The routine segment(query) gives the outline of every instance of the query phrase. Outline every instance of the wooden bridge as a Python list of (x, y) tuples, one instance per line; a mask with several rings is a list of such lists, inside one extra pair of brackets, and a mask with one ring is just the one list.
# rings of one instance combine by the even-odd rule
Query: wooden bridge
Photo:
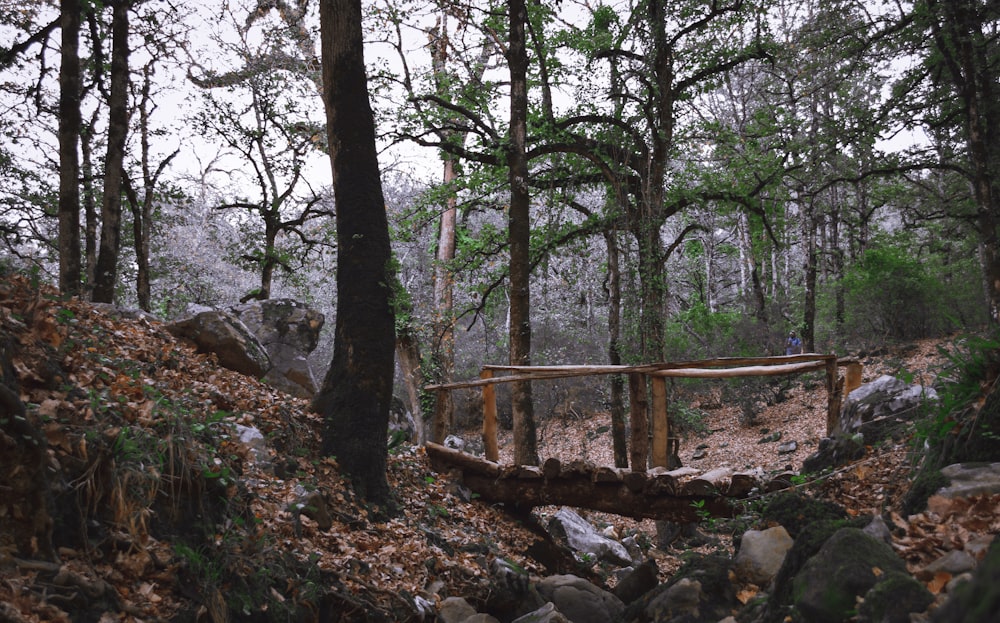
[[(638, 518), (665, 519), (680, 522), (697, 521), (703, 515), (730, 516), (740, 507), (739, 501), (754, 492), (770, 492), (791, 486), (794, 473), (765, 474), (763, 469), (738, 472), (723, 467), (703, 472), (693, 468), (668, 469), (671, 450), (676, 451), (677, 438), (671, 438), (666, 378), (725, 378), (798, 374), (825, 371), (828, 402), (827, 433), (837, 428), (842, 397), (860, 385), (862, 366), (856, 359), (838, 359), (835, 355), (805, 354), (787, 356), (755, 358), (726, 358), (629, 366), (484, 366), (479, 380), (428, 386), (426, 390), (438, 392), (438, 408), (435, 413), (433, 441), (426, 443), (426, 450), (436, 470), (452, 475), (484, 500), (524, 510), (543, 505), (568, 505)], [(629, 468), (595, 466), (576, 459), (566, 463), (557, 458), (549, 458), (541, 465), (499, 465), (495, 384), (519, 381), (535, 381), (614, 374), (628, 376), (630, 416)], [(484, 457), (479, 457), (442, 446), (451, 426), (441, 409), (445, 392), (478, 387), (482, 392)], [(846, 368), (844, 378), (840, 378), (840, 368)]]

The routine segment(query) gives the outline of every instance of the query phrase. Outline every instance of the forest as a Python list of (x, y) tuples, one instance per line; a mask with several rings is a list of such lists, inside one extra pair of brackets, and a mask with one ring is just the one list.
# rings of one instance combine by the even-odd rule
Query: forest
[[(530, 2), (525, 9), (523, 51), (510, 48), (508, 8), (501, 3), (364, 3), (364, 42), (382, 180), (395, 260), (397, 328), (429, 382), (469, 376), (481, 363), (507, 361), (514, 343), (534, 363), (642, 361), (779, 353), (788, 330), (799, 330), (807, 351), (836, 351), (937, 334), (996, 320), (998, 63), (996, 6), (987, 2), (732, 1), (728, 2)], [(318, 4), (303, 0), (205, 3), (197, 7), (137, 1), (37, 3), (0, 9), (3, 129), (0, 157), (4, 262), (88, 299), (142, 308), (169, 320), (192, 303), (212, 306), (250, 298), (293, 296), (334, 317), (337, 248), (319, 61)], [(514, 130), (511, 92), (523, 87), (523, 128)], [(524, 186), (514, 193), (512, 152), (523, 150)], [(527, 338), (507, 329), (521, 322), (531, 330)], [(66, 239), (67, 209), (78, 235)], [(66, 261), (80, 272), (66, 283)], [(315, 356), (329, 362), (329, 345)]]
[[(198, 3), (146, 0), (0, 2), (0, 396), (6, 507), (19, 521), (4, 538), (1, 562), (21, 574), (1, 590), (56, 620), (104, 620), (109, 611), (140, 618), (224, 621), (232, 614), (349, 621), (356, 611), (423, 621), (425, 605), (446, 595), (434, 574), (469, 596), (492, 593), (464, 537), (486, 533), (480, 558), (531, 561), (510, 551), (496, 507), (459, 507), (458, 494), (427, 471), (418, 447), (385, 442), (390, 403), (402, 403), (419, 424), (435, 410), (458, 429), (477, 426), (475, 400), (438, 403), (426, 387), (475, 378), (483, 365), (631, 364), (783, 354), (790, 331), (801, 337), (804, 352), (863, 358), (921, 340), (995, 330), (1000, 318), (1000, 5), (989, 0), (515, 0), (497, 1), (224, 0)], [(215, 367), (147, 323), (129, 324), (102, 315), (97, 304), (139, 310), (167, 323), (198, 309), (288, 297), (324, 313), (326, 329), (310, 360), (325, 380), (307, 405)], [(596, 384), (506, 384), (500, 423), (513, 435), (516, 465), (539, 465), (536, 437), (551, 416), (610, 414), (614, 427), (625, 419), (629, 388), (618, 374)], [(956, 451), (958, 434), (996, 415), (996, 341), (973, 339), (955, 401), (973, 403), (956, 422), (945, 410), (920, 434), (947, 447), (934, 460), (992, 456), (993, 427)], [(243, 424), (267, 426), (279, 464), (257, 464), (231, 437)], [(911, 552), (929, 543), (921, 532), (934, 518), (897, 518)], [(374, 580), (369, 562), (406, 553), (406, 561)], [(757, 386), (741, 385), (722, 401), (755, 405)], [(382, 522), (395, 515), (409, 536), (392, 543)], [(849, 490), (860, 497), (867, 479), (859, 470)], [(94, 567), (95, 552), (124, 562)], [(262, 493), (245, 496), (246, 470)], [(905, 462), (901, 442), (885, 453)]]

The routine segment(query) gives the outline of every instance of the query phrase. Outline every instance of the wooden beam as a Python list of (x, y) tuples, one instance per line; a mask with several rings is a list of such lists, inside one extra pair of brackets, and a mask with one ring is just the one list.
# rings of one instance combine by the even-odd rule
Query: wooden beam
[[(487, 459), (493, 461), (499, 461), (497, 429), (497, 410), (495, 384), (490, 383), (482, 386), (483, 416), (483, 424), (482, 437), (484, 444), (484, 452)], [(481, 379), (486, 380), (492, 379), (493, 371), (484, 369), (481, 373)]]
[[(701, 368), (669, 369), (659, 370), (649, 373), (651, 377), (714, 378), (731, 378), (749, 376), (772, 376), (794, 374), (827, 369), (828, 361), (812, 361), (808, 362), (755, 366), (746, 366), (730, 368), (721, 368), (709, 369)], [(836, 360), (831, 358), (832, 363), (836, 368)]]

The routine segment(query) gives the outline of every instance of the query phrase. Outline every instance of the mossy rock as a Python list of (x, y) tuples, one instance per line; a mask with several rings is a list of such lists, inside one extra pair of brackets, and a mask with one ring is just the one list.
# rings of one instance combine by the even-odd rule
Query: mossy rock
[(683, 564), (668, 582), (658, 586), (627, 606), (622, 620), (631, 623), (652, 623), (661, 620), (662, 612), (655, 612), (657, 599), (672, 586), (685, 579), (696, 581), (701, 584), (701, 599), (697, 616), (689, 613), (676, 615), (669, 619), (673, 623), (687, 623), (714, 622), (724, 618), (740, 605), (736, 598), (736, 590), (730, 579), (733, 562), (730, 556), (714, 555), (694, 556)]
[(905, 564), (887, 544), (870, 536), (857, 528), (844, 528), (839, 530), (824, 543), (819, 552), (809, 559), (792, 581), (793, 600), (796, 610), (812, 623), (840, 623), (856, 614), (857, 600), (865, 595), (891, 572), (906, 574)]
[[(778, 623), (784, 621), (787, 615), (792, 614), (792, 581), (809, 559), (813, 557), (833, 534), (846, 527), (862, 528), (871, 518), (858, 518), (853, 520), (839, 519), (830, 519), (818, 521), (806, 526), (794, 541), (792, 548), (787, 552), (781, 568), (776, 576), (772, 593), (768, 603), (766, 621), (770, 623)], [(793, 620), (802, 621), (802, 619), (793, 616)]]
[(907, 573), (892, 570), (866, 594), (863, 602), (859, 608), (860, 619), (878, 623), (910, 623), (910, 612), (923, 613), (935, 598), (923, 584)]
[(843, 507), (828, 501), (815, 499), (793, 491), (779, 493), (773, 497), (763, 510), (760, 516), (765, 523), (776, 523), (784, 527), (793, 539), (799, 535), (805, 527), (814, 523), (829, 520), (843, 520), (847, 518), (847, 514)]

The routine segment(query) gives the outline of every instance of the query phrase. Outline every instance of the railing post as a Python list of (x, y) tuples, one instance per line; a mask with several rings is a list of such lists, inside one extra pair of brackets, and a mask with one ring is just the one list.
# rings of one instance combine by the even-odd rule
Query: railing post
[(862, 382), (862, 375), (863, 367), (860, 362), (853, 362), (848, 364), (846, 368), (845, 381), (842, 397), (845, 398), (855, 389), (861, 386)]
[(669, 432), (666, 378), (658, 376), (651, 376), (652, 424), (652, 453), (651, 463), (653, 467), (668, 467), (668, 440)]
[(646, 472), (647, 468), (649, 440), (648, 409), (648, 401), (646, 388), (645, 375), (640, 373), (629, 373), (629, 380), (630, 422), (631, 426), (631, 441), (630, 456), (631, 468), (633, 472)]
[[(497, 432), (497, 412), (495, 384), (488, 383), (482, 386), (483, 416), (483, 427), (482, 436), (484, 445), (485, 459), (496, 462), (499, 458)], [(480, 376), (484, 380), (493, 378), (493, 370), (482, 370)]]

